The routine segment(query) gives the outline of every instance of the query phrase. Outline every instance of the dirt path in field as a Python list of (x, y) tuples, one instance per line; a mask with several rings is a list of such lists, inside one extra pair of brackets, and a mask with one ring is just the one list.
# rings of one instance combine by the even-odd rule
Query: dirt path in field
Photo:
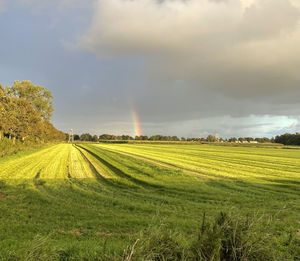
[(115, 150), (106, 148), (100, 147), (101, 149), (106, 150), (112, 152), (118, 153), (123, 155), (128, 156), (135, 159), (144, 161), (160, 167), (162, 167), (175, 170), (179, 170), (190, 176), (195, 176), (204, 180), (206, 180), (213, 176), (218, 177), (214, 175), (209, 175), (199, 172), (191, 170), (167, 163), (152, 159), (148, 158), (144, 156), (137, 155), (132, 153)]

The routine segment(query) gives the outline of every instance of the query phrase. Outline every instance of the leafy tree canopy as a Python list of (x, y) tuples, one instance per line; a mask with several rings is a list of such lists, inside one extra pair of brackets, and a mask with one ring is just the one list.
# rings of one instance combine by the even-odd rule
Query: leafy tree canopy
[(8, 86), (6, 89), (7, 95), (14, 98), (24, 99), (28, 101), (34, 108), (38, 113), (41, 118), (46, 121), (49, 121), (52, 115), (53, 109), (53, 103), (52, 101), (53, 97), (50, 91), (45, 88), (44, 87), (32, 84), (31, 81), (25, 80), (27, 81), (15, 81), (13, 85), (14, 86)]

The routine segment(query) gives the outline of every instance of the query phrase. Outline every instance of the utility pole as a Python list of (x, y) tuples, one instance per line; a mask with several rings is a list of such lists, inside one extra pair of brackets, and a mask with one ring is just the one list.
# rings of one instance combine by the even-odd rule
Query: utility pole
[(73, 143), (74, 141), (74, 136), (73, 129), (70, 129), (69, 132), (69, 138), (68, 143)]

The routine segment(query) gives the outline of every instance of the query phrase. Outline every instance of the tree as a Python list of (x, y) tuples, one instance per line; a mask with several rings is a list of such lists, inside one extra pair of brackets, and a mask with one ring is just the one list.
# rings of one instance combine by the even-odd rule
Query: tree
[(132, 137), (128, 135), (122, 135), (121, 138), (123, 140), (133, 140), (133, 137)]
[(274, 141), (277, 143), (280, 143), (286, 145), (300, 145), (300, 133), (293, 134), (285, 133), (285, 134), (278, 136), (276, 136)]
[(53, 97), (50, 91), (45, 88), (44, 87), (32, 84), (30, 81), (15, 81), (13, 86), (8, 86), (6, 91), (8, 96), (15, 98), (24, 99), (28, 101), (34, 108), (38, 113), (42, 120), (49, 121), (52, 115), (53, 109), (53, 105), (52, 101)]
[(107, 134), (103, 134), (99, 136), (99, 140), (117, 140), (118, 139), (115, 135)]
[(6, 100), (5, 93), (6, 95), (5, 90), (1, 84), (0, 85), (0, 140), (1, 140), (4, 134), (5, 124), (6, 104), (7, 102)]
[(43, 122), (43, 134), (42, 136), (44, 140), (49, 141), (59, 141), (66, 140), (67, 136), (68, 135), (58, 130), (49, 122)]
[(2, 95), (1, 100), (1, 114), (0, 129), (1, 127), (0, 133), (1, 139), (4, 133), (14, 140), (19, 139), (23, 141), (29, 137), (33, 137), (37, 134), (41, 134), (40, 129), (42, 128), (41, 119), (38, 114), (34, 109), (32, 105), (25, 99), (9, 98)]
[(154, 135), (150, 137), (149, 140), (156, 141), (160, 141), (164, 139), (165, 138), (161, 135)]
[(80, 138), (81, 141), (92, 141), (92, 137), (93, 138), (91, 134), (87, 133), (85, 133), (81, 135)]
[(209, 142), (216, 142), (217, 140), (216, 136), (212, 135), (208, 135), (207, 140)]
[(46, 89), (42, 87), (32, 85), (30, 81), (26, 81), (20, 82), (16, 81), (12, 87), (3, 88), (0, 84), (0, 140), (5, 136), (13, 139), (13, 143), (17, 139), (21, 141), (38, 141), (42, 142), (46, 141), (63, 140), (65, 139), (65, 134), (57, 130), (49, 121), (53, 110), (51, 101), (52, 97), (51, 93)]
[(4, 97), (6, 92), (3, 86), (0, 84), (0, 97)]
[(96, 135), (95, 134), (92, 138), (93, 143), (94, 142), (97, 142), (98, 140), (98, 136)]

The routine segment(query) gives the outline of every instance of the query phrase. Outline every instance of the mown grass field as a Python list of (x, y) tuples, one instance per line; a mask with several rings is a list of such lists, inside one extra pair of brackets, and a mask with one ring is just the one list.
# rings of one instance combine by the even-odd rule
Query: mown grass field
[(141, 230), (162, 227), (167, 231), (177, 231), (185, 245), (200, 229), (204, 212), (208, 220), (212, 219), (222, 210), (234, 216), (254, 216), (259, 224), (255, 233), (261, 233), (267, 237), (275, 252), (278, 260), (299, 260), (300, 204), (300, 150), (294, 149), (202, 145), (138, 144), (59, 144), (32, 152), (24, 153), (0, 159), (0, 260), (49, 260), (124, 260), (124, 250), (142, 237)]

